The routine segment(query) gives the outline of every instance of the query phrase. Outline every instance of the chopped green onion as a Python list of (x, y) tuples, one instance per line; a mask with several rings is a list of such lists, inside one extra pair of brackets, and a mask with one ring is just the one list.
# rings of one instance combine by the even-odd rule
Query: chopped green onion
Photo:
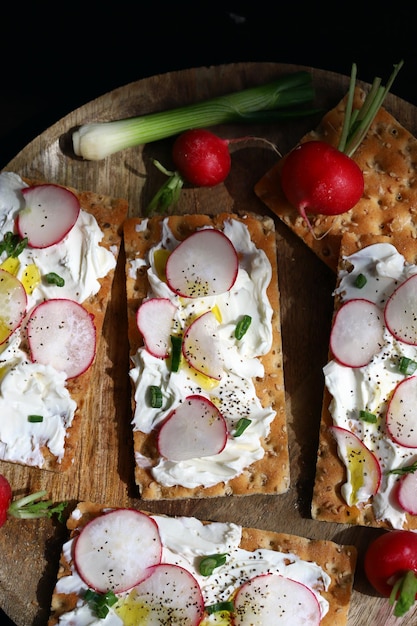
[(236, 339), (240, 340), (246, 333), (249, 328), (250, 325), (252, 320), (251, 316), (247, 315), (244, 315), (239, 321), (236, 326), (234, 334)]
[(23, 250), (27, 247), (28, 237), (22, 238), (17, 234), (15, 234), (10, 231), (5, 233), (3, 240), (0, 243), (0, 256), (3, 252), (7, 252), (7, 256), (14, 257), (18, 257)]
[(209, 576), (213, 573), (214, 569), (224, 564), (226, 561), (228, 555), (226, 552), (221, 554), (215, 554), (207, 556), (202, 559), (199, 564), (199, 571), (201, 575), (205, 576)]
[(171, 335), (172, 354), (171, 355), (171, 371), (178, 372), (181, 360), (182, 346), (182, 338), (178, 336)]
[(251, 420), (247, 418), (240, 418), (236, 426), (236, 429), (234, 433), (234, 437), (238, 437), (241, 436), (251, 423), (252, 420)]
[(219, 602), (214, 604), (205, 606), (205, 609), (208, 614), (212, 614), (222, 611), (234, 612), (234, 607), (233, 602), (229, 601), (222, 601), (224, 602)]
[(377, 421), (377, 416), (374, 414), (368, 411), (364, 410), (360, 410), (359, 416), (361, 420), (362, 420), (369, 423), (376, 423)]
[(405, 357), (401, 357), (399, 365), (399, 369), (402, 374), (406, 375), (410, 375), (414, 373), (416, 371), (417, 367), (417, 362), (412, 360), (412, 359)]
[(149, 388), (150, 398), (150, 404), (152, 408), (161, 408), (162, 406), (163, 400), (161, 388), (155, 385), (151, 385)]
[(398, 64), (394, 65), (394, 69), (385, 87), (381, 86), (381, 78), (376, 77), (372, 83), (371, 88), (359, 110), (353, 110), (353, 103), (356, 79), (357, 68), (356, 63), (352, 65), (350, 80), (343, 126), (338, 148), (342, 152), (351, 157), (363, 140), (383, 103), (396, 77), (404, 63), (402, 59)]
[(367, 279), (365, 275), (361, 273), (359, 274), (358, 274), (354, 282), (354, 286), (357, 288), (361, 289), (362, 288), (366, 285), (367, 281)]
[(84, 599), (89, 603), (91, 609), (95, 614), (99, 618), (105, 618), (109, 611), (109, 607), (117, 602), (117, 597), (114, 592), (110, 590), (105, 593), (96, 592), (90, 589), (87, 589), (84, 595)]
[(31, 414), (29, 415), (28, 416), (28, 421), (32, 423), (36, 423), (44, 421), (43, 420), (43, 416), (41, 415)]
[(403, 475), (409, 473), (414, 473), (417, 469), (417, 460), (416, 462), (410, 465), (399, 468), (394, 469), (387, 471), (388, 474), (392, 474)]
[[(272, 82), (174, 109), (132, 118), (106, 122), (89, 123), (82, 125), (75, 130), (72, 136), (73, 149), (76, 155), (88, 160), (99, 160), (121, 150), (159, 140), (175, 135), (192, 128), (199, 128), (238, 121), (254, 123), (257, 121), (256, 114), (261, 111), (261, 122), (265, 120), (265, 112), (274, 112), (274, 122), (281, 111), (285, 120), (289, 108), (295, 116), (293, 108), (311, 102), (315, 96), (311, 73), (304, 71), (299, 71), (279, 78)], [(299, 109), (299, 115), (303, 116), (312, 112)]]
[(59, 287), (63, 287), (65, 284), (65, 280), (60, 276), (54, 272), (51, 272), (47, 274), (46, 273), (45, 278), (48, 284), (53, 284)]

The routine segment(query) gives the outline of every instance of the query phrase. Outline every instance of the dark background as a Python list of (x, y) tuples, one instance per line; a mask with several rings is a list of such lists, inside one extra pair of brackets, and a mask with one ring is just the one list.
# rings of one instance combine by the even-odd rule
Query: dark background
[[(404, 58), (405, 64), (390, 91), (417, 106), (417, 2), (397, 2), (387, 5), (381, 2), (332, 3), (306, 2), (260, 1), (246, 2), (164, 2), (160, 0), (104, 3), (86, 1), (82, 3), (34, 2), (8, 4), (0, 9), (0, 169), (33, 138), (75, 108), (120, 86), (152, 75), (188, 68), (238, 62), (271, 62), (300, 64), (349, 75), (352, 62), (357, 62), (359, 79), (369, 82), (379, 75), (385, 84), (394, 64)], [(10, 623), (0, 610), (0, 625), (5, 626)]]

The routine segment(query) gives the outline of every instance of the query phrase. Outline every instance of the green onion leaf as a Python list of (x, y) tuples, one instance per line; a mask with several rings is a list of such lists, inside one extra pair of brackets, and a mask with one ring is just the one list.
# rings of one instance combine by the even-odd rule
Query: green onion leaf
[(367, 281), (367, 279), (365, 275), (361, 273), (359, 274), (358, 274), (354, 282), (354, 286), (357, 288), (361, 289), (362, 288), (366, 285)]
[(250, 325), (252, 320), (251, 316), (247, 315), (244, 315), (239, 321), (236, 326), (234, 334), (236, 339), (240, 340), (246, 333), (249, 328)]
[(199, 570), (200, 574), (204, 576), (208, 576), (212, 574), (215, 568), (219, 567), (225, 563), (228, 555), (226, 552), (221, 554), (217, 554), (209, 555), (201, 559), (199, 566)]
[[(272, 111), (289, 110), (312, 102), (314, 98), (314, 90), (311, 72), (299, 71), (281, 77), (272, 82), (174, 109), (132, 118), (106, 122), (100, 122), (82, 125), (76, 129), (72, 135), (73, 149), (76, 155), (88, 160), (99, 160), (121, 150), (174, 136), (192, 128), (202, 128), (232, 122), (253, 122), (252, 114)], [(299, 108), (299, 115), (303, 115), (303, 108)], [(312, 114), (310, 108), (304, 115)]]
[(417, 460), (416, 462), (410, 465), (399, 468), (394, 469), (387, 471), (387, 474), (391, 474), (402, 475), (410, 473), (414, 473), (417, 469)]
[(28, 421), (32, 423), (36, 423), (43, 422), (43, 416), (41, 415), (32, 414), (28, 415)]
[(45, 278), (48, 284), (52, 284), (62, 288), (65, 284), (65, 282), (63, 278), (54, 272), (51, 272), (47, 274), (46, 273)]
[(247, 418), (240, 418), (236, 426), (235, 432), (234, 433), (234, 437), (238, 437), (242, 435), (243, 433), (248, 427), (251, 423), (253, 421)]
[(171, 335), (172, 354), (171, 355), (171, 371), (178, 372), (181, 360), (182, 348), (182, 337)]
[(150, 398), (150, 404), (152, 408), (161, 408), (162, 406), (163, 400), (161, 388), (155, 385), (151, 385), (149, 388)]
[(0, 244), (0, 254), (6, 251), (7, 256), (14, 257), (18, 257), (21, 252), (27, 247), (28, 241), (28, 237), (22, 238), (17, 234), (15, 234), (9, 231), (5, 233), (3, 240)]
[(91, 609), (95, 614), (99, 618), (105, 618), (109, 611), (109, 607), (117, 602), (117, 597), (114, 592), (110, 590), (105, 593), (96, 592), (90, 589), (87, 589), (84, 595), (84, 598), (89, 605)]
[(414, 373), (416, 371), (417, 367), (417, 362), (409, 358), (405, 357), (401, 357), (399, 365), (399, 370), (402, 374), (406, 375), (410, 375)]
[(374, 414), (368, 411), (364, 410), (360, 410), (359, 417), (362, 420), (369, 423), (376, 423), (377, 421), (377, 416)]
[(233, 612), (234, 611), (234, 607), (233, 602), (229, 601), (222, 601), (224, 602), (219, 602), (214, 604), (205, 606), (205, 609), (208, 614), (211, 614), (223, 611)]

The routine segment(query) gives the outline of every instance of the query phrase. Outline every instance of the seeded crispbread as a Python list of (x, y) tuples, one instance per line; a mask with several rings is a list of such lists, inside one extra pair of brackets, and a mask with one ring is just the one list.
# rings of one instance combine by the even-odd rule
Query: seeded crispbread
[[(116, 258), (119, 252), (122, 234), (122, 225), (127, 215), (128, 209), (128, 202), (121, 198), (115, 198), (89, 191), (80, 191), (70, 188), (78, 197), (83, 210), (93, 215), (103, 233), (103, 237), (100, 244), (115, 254)], [(79, 437), (81, 421), (88, 399), (95, 392), (91, 386), (92, 374), (94, 367), (94, 363), (88, 370), (78, 377), (68, 380), (67, 388), (72, 398), (78, 405), (71, 425), (67, 430), (65, 441), (65, 452), (61, 461), (53, 455), (45, 444), (42, 449), (44, 464), (41, 469), (62, 472), (66, 471), (73, 463), (77, 444)], [(99, 292), (82, 303), (85, 308), (93, 318), (96, 330), (97, 344), (100, 340), (107, 306), (109, 302), (114, 274), (112, 269), (106, 276), (99, 280), (100, 286)], [(28, 179), (23, 180), (29, 185), (44, 184), (45, 181)]]
[[(239, 548), (252, 551), (262, 548), (293, 554), (306, 561), (314, 562), (323, 568), (330, 578), (331, 582), (328, 590), (320, 590), (321, 595), (329, 602), (329, 611), (321, 622), (321, 626), (345, 626), (347, 622), (357, 558), (357, 549), (351, 545), (341, 545), (329, 540), (311, 539), (289, 534), (246, 527), (242, 527), (242, 535)], [(71, 537), (76, 537), (87, 522), (110, 508), (92, 502), (80, 502), (75, 509), (76, 513), (70, 516), (67, 522), (67, 527)], [(58, 593), (55, 586), (51, 602), (51, 613), (47, 626), (57, 626), (60, 616), (74, 609), (76, 605), (78, 597), (76, 593)], [(66, 555), (62, 552), (57, 576), (58, 580), (71, 574), (71, 561), (67, 560)]]
[[(391, 529), (391, 525), (385, 521), (375, 519), (371, 497), (365, 505), (360, 507), (347, 505), (341, 493), (341, 488), (346, 480), (346, 468), (338, 455), (336, 442), (329, 429), (333, 422), (329, 407), (332, 397), (329, 391), (325, 385), (323, 397), (315, 480), (311, 505), (312, 517), (316, 520)], [(359, 247), (357, 239), (354, 233), (346, 233), (342, 238), (338, 271), (349, 272), (351, 268), (349, 262), (346, 258), (358, 251)], [(381, 237), (368, 235), (364, 241), (363, 247), (377, 243), (390, 243), (399, 249), (396, 237)], [(417, 530), (417, 517), (406, 514), (406, 530)], [(340, 296), (336, 294), (334, 302), (334, 316), (341, 305)]]
[[(303, 220), (285, 198), (280, 183), (280, 174), (285, 158), (280, 159), (255, 185), (255, 194), (336, 273), (342, 234), (349, 232), (355, 236), (357, 249), (365, 246), (370, 235), (382, 236), (388, 240), (395, 240), (397, 249), (408, 261), (415, 263), (417, 259), (417, 180), (415, 166), (417, 159), (417, 139), (385, 109), (381, 107), (366, 137), (353, 156), (364, 174), (365, 186), (363, 197), (349, 212), (336, 216), (309, 216), (315, 232), (314, 238)], [(300, 143), (312, 140), (323, 140), (337, 147), (343, 123), (347, 95), (338, 105), (325, 115), (316, 129), (303, 136)], [(358, 87), (355, 91), (354, 108), (359, 108), (366, 94)]]
[[(211, 217), (199, 214), (180, 216), (170, 216), (167, 220), (176, 239), (181, 240), (198, 228), (209, 225), (221, 229), (225, 221), (230, 218), (242, 220), (246, 224), (255, 245), (264, 250), (271, 264), (272, 276), (267, 292), (273, 311), (273, 337), (272, 348), (268, 354), (261, 357), (265, 373), (262, 379), (254, 381), (258, 397), (264, 407), (271, 405), (276, 412), (269, 435), (263, 443), (265, 452), (264, 457), (250, 466), (240, 475), (227, 482), (222, 482), (210, 487), (188, 488), (177, 485), (169, 487), (157, 483), (152, 476), (150, 467), (135, 466), (135, 479), (143, 499), (154, 500), (180, 498), (225, 496), (230, 495), (277, 494), (284, 493), (289, 488), (289, 462), (283, 369), (277, 260), (276, 253), (276, 238), (273, 220), (257, 216), (224, 214)], [(136, 324), (136, 311), (149, 290), (146, 267), (142, 266), (132, 278), (130, 271), (130, 262), (138, 258), (145, 259), (148, 250), (160, 241), (163, 217), (154, 217), (147, 220), (144, 228), (142, 218), (130, 218), (124, 224), (124, 239), (126, 255), (126, 280), (130, 352), (132, 356), (143, 341)], [(157, 461), (158, 457), (154, 433), (147, 434), (134, 430), (134, 452)]]

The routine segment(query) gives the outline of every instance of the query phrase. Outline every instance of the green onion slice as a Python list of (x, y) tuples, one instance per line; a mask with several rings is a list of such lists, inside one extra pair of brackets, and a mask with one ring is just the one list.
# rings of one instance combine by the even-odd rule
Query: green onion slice
[(105, 593), (99, 593), (94, 591), (90, 589), (87, 589), (84, 595), (84, 599), (89, 603), (91, 609), (95, 614), (99, 618), (105, 618), (109, 611), (109, 607), (117, 602), (117, 597), (114, 592), (110, 590)]
[(65, 282), (63, 278), (54, 272), (51, 272), (47, 274), (46, 273), (45, 278), (48, 284), (52, 284), (62, 288), (65, 284)]
[(414, 473), (417, 469), (417, 461), (413, 463), (413, 464), (390, 470), (386, 473), (390, 474), (405, 475), (403, 474)]
[(247, 315), (244, 315), (239, 321), (236, 326), (235, 331), (235, 338), (239, 340), (244, 336), (249, 328), (250, 325), (252, 320), (251, 316)]
[(234, 437), (238, 437), (243, 434), (243, 433), (248, 427), (251, 423), (252, 420), (251, 420), (247, 418), (240, 418), (236, 426), (235, 432), (234, 433)]
[(359, 274), (358, 274), (354, 282), (354, 286), (357, 288), (361, 289), (362, 288), (366, 285), (367, 281), (367, 279), (365, 275), (361, 273)]
[(28, 421), (32, 423), (38, 423), (43, 421), (43, 416), (41, 415), (32, 414), (28, 415)]
[(171, 371), (178, 372), (181, 360), (182, 342), (182, 338), (178, 336), (172, 335), (171, 336), (172, 353), (171, 356)]
[(203, 558), (200, 562), (199, 566), (199, 570), (200, 574), (204, 576), (208, 576), (212, 574), (215, 568), (219, 567), (225, 563), (228, 555), (226, 552), (221, 554), (217, 554), (209, 555)]
[(359, 416), (361, 420), (362, 420), (369, 423), (376, 423), (377, 421), (377, 416), (374, 414), (368, 411), (364, 410), (360, 410)]
[(163, 402), (162, 393), (161, 388), (155, 385), (150, 385), (149, 389), (150, 397), (150, 403), (152, 408), (161, 408)]
[(405, 357), (401, 357), (399, 365), (399, 369), (402, 374), (406, 375), (410, 375), (414, 373), (416, 371), (417, 367), (417, 362), (412, 360), (412, 359)]
[(224, 611), (232, 612), (234, 611), (234, 607), (233, 602), (229, 601), (222, 601), (224, 602), (220, 602), (210, 605), (206, 606), (205, 609), (208, 614), (212, 614), (217, 612)]

